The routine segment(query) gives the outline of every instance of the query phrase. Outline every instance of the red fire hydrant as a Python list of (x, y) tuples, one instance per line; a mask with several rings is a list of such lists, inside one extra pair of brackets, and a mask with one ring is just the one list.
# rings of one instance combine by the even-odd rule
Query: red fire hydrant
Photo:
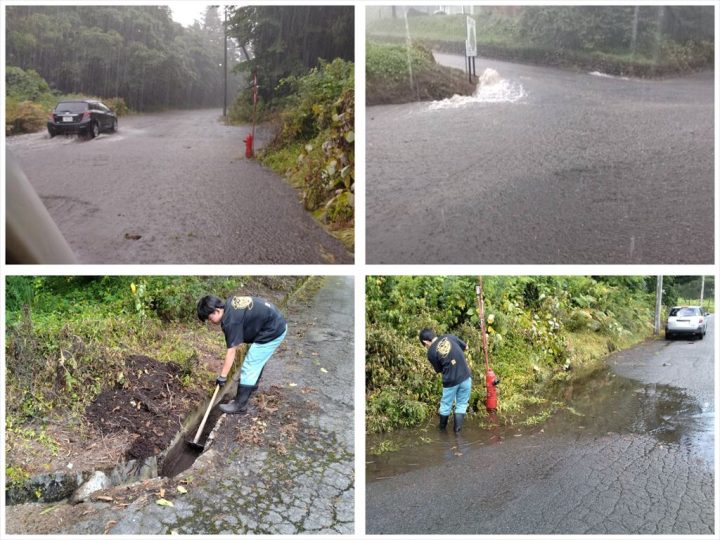
[(249, 159), (253, 157), (253, 138), (252, 134), (248, 134), (244, 140), (245, 144), (246, 144), (245, 157)]
[(500, 381), (496, 376), (490, 367), (486, 372), (486, 409), (489, 413), (497, 410), (497, 391), (496, 387)]

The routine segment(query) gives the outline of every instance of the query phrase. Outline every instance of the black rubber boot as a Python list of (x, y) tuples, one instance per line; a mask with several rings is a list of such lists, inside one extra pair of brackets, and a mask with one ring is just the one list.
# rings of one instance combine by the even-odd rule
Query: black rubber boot
[(449, 415), (440, 415), (440, 421), (438, 427), (439, 431), (445, 431), (448, 423), (449, 417)]
[(455, 433), (457, 433), (461, 431), (465, 415), (464, 413), (455, 413), (454, 416), (454, 424), (453, 428)]
[(253, 390), (254, 391), (256, 391), (258, 389), (260, 380), (261, 380), (264, 370), (265, 365), (263, 367), (261, 370), (260, 374), (259, 374), (255, 384), (252, 386)]
[(236, 399), (226, 404), (222, 404), (218, 407), (224, 412), (230, 414), (238, 414), (246, 411), (249, 399), (253, 391), (253, 386), (238, 385)]

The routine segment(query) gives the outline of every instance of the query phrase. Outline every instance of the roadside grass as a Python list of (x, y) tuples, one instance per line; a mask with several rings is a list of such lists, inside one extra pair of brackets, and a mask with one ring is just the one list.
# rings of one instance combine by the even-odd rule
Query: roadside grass
[[(251, 291), (280, 290), (291, 292), (303, 284), (304, 279), (282, 278), (273, 281), (250, 277), (140, 276), (88, 277), (50, 277), (12, 276), (6, 278), (6, 455), (10, 455), (8, 445), (43, 448), (52, 455), (60, 445), (48, 433), (50, 424), (60, 422), (80, 427), (86, 407), (106, 388), (123, 379), (124, 358), (131, 355), (145, 355), (162, 362), (173, 362), (181, 366), (181, 382), (190, 390), (209, 386), (216, 370), (209, 367), (223, 360), (224, 342), (217, 329), (200, 324), (195, 313), (196, 303), (200, 296), (210, 293), (225, 297), (246, 287)], [(20, 481), (24, 478), (22, 465), (8, 461), (5, 474)]]
[(366, 104), (372, 105), (420, 101), (439, 100), (451, 97), (456, 94), (471, 95), (475, 89), (475, 85), (469, 82), (466, 75), (462, 71), (437, 64), (430, 50), (417, 44), (411, 45), (368, 42), (366, 52)]
[[(699, 297), (695, 298), (686, 298), (678, 297), (677, 300), (677, 305), (691, 305), (698, 306), (700, 305), (700, 301)], [(702, 306), (710, 313), (715, 313), (715, 304), (714, 297), (710, 296), (703, 299)]]
[[(277, 88), (278, 92), (290, 92), (286, 97), (278, 98), (272, 105), (274, 122), (278, 127), (275, 138), (256, 155), (259, 161), (281, 175), (302, 194), (303, 205), (326, 230), (341, 241), (348, 251), (354, 250), (355, 195), (354, 190), (355, 169), (354, 82), (354, 63), (337, 59), (331, 62), (324, 62), (303, 76), (284, 79)], [(232, 122), (245, 121), (247, 112), (236, 110)]]
[[(645, 77), (659, 76), (685, 72), (712, 65), (713, 49), (711, 42), (695, 42), (685, 45), (667, 41), (662, 44), (663, 61), (658, 61), (655, 55), (640, 51), (634, 54), (629, 51), (604, 49), (598, 50), (551, 47), (535, 42), (523, 33), (517, 18), (485, 14), (474, 15), (476, 22), (477, 45), (479, 56), (501, 60), (587, 70), (598, 70), (609, 74)], [(456, 54), (464, 54), (465, 46), (466, 15), (408, 17), (407, 22), (411, 40), (428, 48)], [(368, 42), (402, 43), (407, 39), (405, 18), (394, 18), (376, 19), (368, 22), (366, 33)]]

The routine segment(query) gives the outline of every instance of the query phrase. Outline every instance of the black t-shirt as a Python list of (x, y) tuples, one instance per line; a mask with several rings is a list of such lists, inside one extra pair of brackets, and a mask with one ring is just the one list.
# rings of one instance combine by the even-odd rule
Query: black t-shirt
[(279, 337), (286, 329), (286, 322), (282, 315), (273, 304), (261, 298), (244, 296), (231, 296), (225, 303), (223, 316), (221, 320), (221, 327), (225, 335), (227, 347), (232, 348), (244, 343), (267, 343)]
[(463, 351), (467, 348), (466, 344), (454, 335), (443, 335), (437, 337), (428, 350), (427, 355), (428, 359), (437, 373), (442, 373), (442, 380), (444, 388), (455, 386), (461, 383), (472, 375), (466, 361)]

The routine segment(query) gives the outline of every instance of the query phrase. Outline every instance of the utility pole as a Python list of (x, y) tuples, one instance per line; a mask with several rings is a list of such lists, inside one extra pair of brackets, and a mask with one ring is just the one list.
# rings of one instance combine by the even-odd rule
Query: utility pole
[(705, 278), (704, 274), (702, 277), (701, 275), (701, 282), (700, 301), (700, 307), (702, 307), (704, 298)]
[(660, 324), (660, 319), (662, 300), (662, 296), (663, 276), (661, 275), (657, 277), (656, 292), (655, 320), (654, 323), (654, 335), (659, 335), (661, 323)]
[(634, 57), (636, 53), (637, 43), (637, 36), (639, 17), (639, 6), (635, 6), (634, 11), (634, 17), (632, 30), (631, 43), (631, 53)]
[(665, 6), (657, 6), (656, 38), (654, 61), (656, 65), (659, 63), (661, 54), (662, 38), (665, 14)]
[(223, 64), (224, 70), (224, 84), (223, 117), (226, 118), (227, 116), (227, 95), (228, 73), (228, 69), (227, 65), (228, 61), (228, 40), (227, 17), (228, 7), (226, 4), (224, 7), (224, 22), (223, 26), (224, 30), (224, 60)]

